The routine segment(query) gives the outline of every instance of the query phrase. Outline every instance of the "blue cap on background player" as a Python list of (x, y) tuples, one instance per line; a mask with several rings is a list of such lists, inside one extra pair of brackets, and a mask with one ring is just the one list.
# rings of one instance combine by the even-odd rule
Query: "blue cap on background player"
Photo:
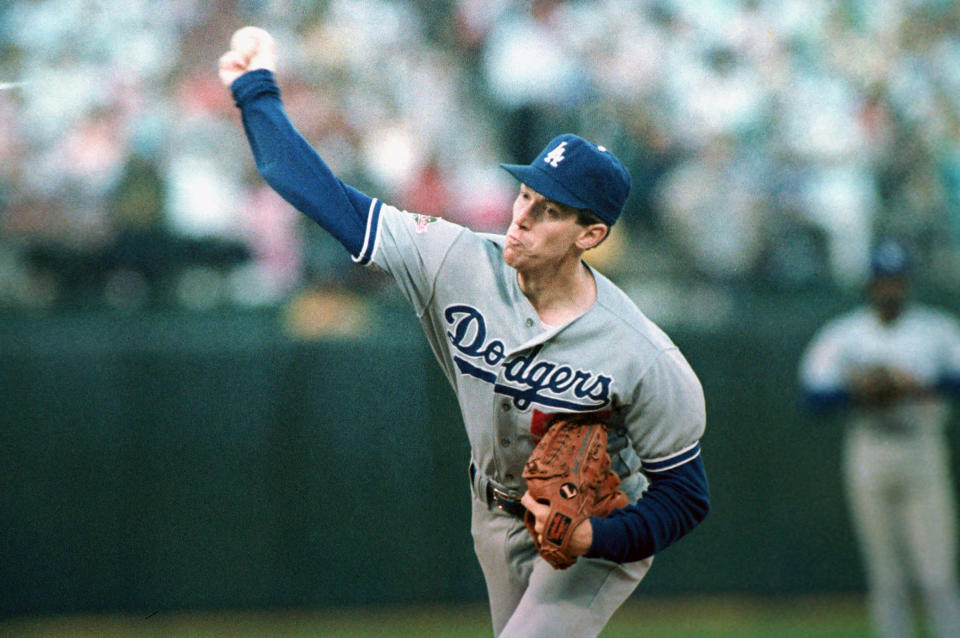
[(612, 226), (620, 215), (630, 191), (630, 176), (621, 162), (608, 150), (573, 134), (563, 134), (553, 139), (530, 165), (499, 164), (524, 184), (550, 200), (579, 209), (587, 209), (603, 221)]
[(871, 256), (871, 277), (894, 276), (900, 276), (910, 272), (912, 265), (912, 260), (910, 254), (904, 245), (897, 241), (889, 239), (878, 244)]

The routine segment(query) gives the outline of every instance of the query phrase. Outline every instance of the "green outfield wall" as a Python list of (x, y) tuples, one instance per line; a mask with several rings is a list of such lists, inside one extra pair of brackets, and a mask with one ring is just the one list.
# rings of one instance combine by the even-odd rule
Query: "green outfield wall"
[[(354, 605), (373, 603), (483, 600), (484, 590), (469, 531), (468, 449), (453, 397), (408, 310), (383, 303), (371, 336), (306, 342), (283, 336), (279, 317), (269, 313), (131, 315), (87, 312), (38, 317), (6, 316), (0, 324), (0, 609), (4, 615), (82, 611)], [(709, 413), (704, 455), (713, 494), (713, 512), (694, 533), (660, 555), (637, 595), (713, 592), (790, 593), (862, 589), (859, 563), (838, 485), (840, 424), (814, 421), (798, 409), (795, 368), (800, 351), (820, 321), (842, 305), (837, 299), (744, 299), (737, 302), (746, 312), (727, 327), (670, 330), (703, 380)]]

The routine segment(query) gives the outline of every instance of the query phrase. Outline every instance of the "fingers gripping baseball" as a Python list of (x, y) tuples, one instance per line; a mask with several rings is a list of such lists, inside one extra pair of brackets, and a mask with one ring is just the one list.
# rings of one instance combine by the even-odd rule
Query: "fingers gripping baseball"
[(524, 506), (533, 516), (535, 520), (534, 530), (539, 540), (542, 536), (545, 520), (550, 510), (549, 505), (543, 504), (536, 501), (529, 491), (526, 491), (521, 498), (521, 502)]
[[(549, 505), (537, 502), (528, 490), (522, 497), (521, 502), (533, 516), (535, 521), (534, 528), (538, 542), (542, 543), (542, 539), (547, 518), (551, 509)], [(568, 546), (568, 550), (572, 556), (578, 556), (587, 552), (592, 544), (592, 526), (588, 520), (583, 520), (572, 531), (572, 537)]]
[(249, 71), (259, 69), (276, 70), (277, 62), (277, 50), (276, 43), (272, 36), (262, 28), (250, 26), (246, 26), (236, 31), (231, 38), (229, 51), (222, 55), (219, 61), (219, 76), (224, 85), (228, 87), (241, 75)]

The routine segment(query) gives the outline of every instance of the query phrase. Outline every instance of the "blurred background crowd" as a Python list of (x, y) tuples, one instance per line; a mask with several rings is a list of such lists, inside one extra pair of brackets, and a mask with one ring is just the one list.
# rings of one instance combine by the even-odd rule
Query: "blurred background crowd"
[(343, 180), (404, 209), (446, 217), (483, 231), (505, 229), (516, 186), (497, 162), (528, 162), (555, 133), (574, 131), (611, 148), (627, 163), (635, 183), (625, 216), (595, 261), (634, 290), (686, 281), (715, 291), (758, 285), (788, 291), (820, 286), (856, 289), (866, 275), (869, 248), (879, 236), (896, 235), (915, 246), (925, 280), (946, 288), (960, 287), (960, 5), (949, 0), (589, 0), (363, 0), (214, 0), (10, 0), (0, 10), (0, 308), (41, 310), (80, 305), (125, 308), (281, 307), (310, 290), (346, 290), (375, 295), (385, 287), (376, 274), (353, 265), (341, 247), (273, 194), (256, 173), (233, 101), (216, 76), (217, 61), (237, 26), (254, 23), (271, 31), (280, 43), (280, 81), (289, 115)]

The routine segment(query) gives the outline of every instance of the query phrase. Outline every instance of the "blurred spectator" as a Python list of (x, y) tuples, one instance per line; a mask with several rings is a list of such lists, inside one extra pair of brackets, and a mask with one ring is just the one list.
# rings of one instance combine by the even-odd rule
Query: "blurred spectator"
[(715, 281), (731, 281), (750, 277), (754, 273), (762, 248), (763, 215), (765, 208), (760, 185), (754, 178), (759, 172), (749, 162), (750, 158), (735, 147), (730, 137), (718, 135), (709, 141), (703, 151), (679, 163), (664, 176), (659, 190), (663, 224), (695, 266)]
[(578, 51), (568, 36), (576, 31), (577, 24), (565, 10), (566, 4), (558, 0), (532, 0), (528, 9), (523, 5), (498, 17), (487, 35), (484, 48), (484, 72), (487, 85), (496, 104), (503, 110), (507, 162), (528, 162), (538, 154), (544, 143), (560, 132), (573, 130), (573, 111), (588, 98), (588, 83)]
[[(239, 24), (261, 23), (286, 42), (285, 101), (297, 125), (339, 173), (375, 196), (485, 230), (501, 228), (507, 217), (515, 186), (494, 165), (505, 158), (526, 162), (558, 130), (573, 130), (616, 149), (636, 177), (624, 221), (629, 238), (668, 252), (677, 269), (718, 285), (749, 282), (759, 270), (770, 283), (791, 288), (824, 280), (853, 289), (866, 277), (868, 247), (876, 235), (891, 232), (913, 239), (921, 253), (942, 266), (925, 275), (945, 285), (960, 286), (960, 7), (937, 0), (892, 3), (752, 0), (690, 3), (667, 0), (392, 1), (380, 0), (278, 3), (135, 0), (13, 0), (0, 6), (0, 117), (0, 247), (20, 290), (35, 284), (39, 298), (93, 295), (123, 305), (172, 300), (180, 278), (207, 282), (218, 303), (281, 303), (300, 286), (345, 281), (354, 275), (315, 270), (328, 261), (305, 225), (287, 222), (282, 203), (264, 201), (257, 179), (247, 180), (249, 157), (235, 148), (236, 113), (207, 64)], [(275, 225), (270, 247), (251, 239), (248, 224)]]
[(413, 211), (430, 216), (442, 217), (452, 210), (451, 194), (448, 186), (448, 182), (439, 163), (436, 158), (430, 158), (420, 169), (400, 195), (398, 203), (403, 209)]
[(129, 156), (108, 202), (111, 217), (116, 233), (105, 260), (106, 273), (105, 292), (107, 302), (115, 306), (133, 307), (145, 305), (152, 300), (158, 302), (165, 286), (169, 285), (167, 275), (174, 263), (174, 252), (171, 248), (172, 239), (162, 224), (162, 217), (165, 206), (165, 185), (154, 157), (142, 150), (134, 150)]

